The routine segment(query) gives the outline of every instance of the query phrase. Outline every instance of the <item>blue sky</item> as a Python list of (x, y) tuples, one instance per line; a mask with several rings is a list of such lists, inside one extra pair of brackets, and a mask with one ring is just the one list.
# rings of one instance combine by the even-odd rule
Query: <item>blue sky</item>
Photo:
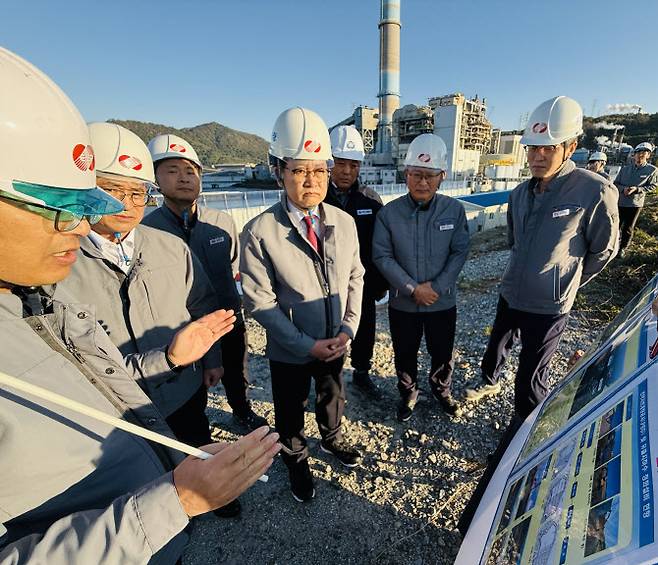
[[(0, 28), (0, 43), (43, 69), (66, 91), (89, 121), (113, 118), (143, 120), (183, 127), (213, 121), (267, 137), (277, 114), (289, 106), (302, 105), (316, 110), (330, 125), (346, 117), (357, 104), (377, 105), (379, 0), (294, 1), (290, 0), (160, 0), (85, 2), (32, 0), (20, 2), (4, 2)], [(577, 98), (588, 114), (601, 115), (608, 104), (641, 104), (647, 112), (658, 112), (658, 74), (654, 30), (658, 17), (658, 1), (631, 2), (602, 0), (402, 0), (401, 71), (401, 103), (425, 104), (429, 97), (458, 91), (487, 98), (490, 118), (496, 126), (509, 129), (518, 127), (520, 115), (553, 95), (564, 94)]]

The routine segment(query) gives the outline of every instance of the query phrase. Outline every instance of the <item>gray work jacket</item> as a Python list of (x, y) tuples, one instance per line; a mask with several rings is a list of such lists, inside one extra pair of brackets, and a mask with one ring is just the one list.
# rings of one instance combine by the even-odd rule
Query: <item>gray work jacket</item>
[[(654, 191), (658, 186), (658, 169), (654, 166), (648, 163), (642, 167), (637, 167), (634, 163), (623, 166), (619, 172), (614, 182), (615, 185), (619, 191), (619, 201), (618, 205), (621, 207), (643, 207), (646, 193)], [(638, 191), (629, 196), (624, 195), (623, 190), (632, 186), (636, 186)]]
[[(452, 308), (456, 303), (456, 282), (467, 257), (469, 246), (468, 226), (463, 205), (456, 199), (437, 193), (428, 205), (419, 208), (409, 194), (393, 200), (378, 213), (373, 242), (373, 261), (390, 284), (389, 303), (391, 308), (407, 312), (433, 312)], [(439, 299), (430, 306), (418, 306), (411, 295), (417, 286), (430, 280), (433, 290), (439, 294)]]
[(222, 309), (233, 309), (237, 318), (237, 324), (243, 324), (243, 320), (241, 299), (235, 283), (235, 278), (238, 273), (239, 261), (239, 236), (233, 218), (225, 212), (197, 205), (197, 221), (190, 229), (186, 230), (181, 219), (176, 216), (165, 204), (145, 216), (142, 224), (173, 234), (187, 243), (202, 265), (215, 290), (217, 302)]
[[(148, 354), (150, 350), (169, 346), (176, 332), (191, 321), (218, 309), (213, 289), (201, 265), (183, 242), (169, 234), (145, 226), (136, 226), (135, 231), (135, 247), (131, 269), (127, 276), (104, 256), (89, 238), (83, 238), (77, 260), (69, 277), (57, 285), (56, 298), (62, 290), (81, 302), (95, 304), (97, 319), (123, 355), (138, 353)], [(145, 391), (166, 417), (183, 405), (202, 386), (203, 368), (221, 367), (221, 349), (215, 345), (199, 364), (195, 363), (177, 373), (173, 372), (162, 382), (149, 384)]]
[(616, 254), (618, 230), (617, 194), (613, 185), (597, 174), (584, 169), (578, 169), (569, 159), (548, 185), (540, 201), (536, 201), (533, 189), (535, 179), (524, 182), (515, 188), (510, 195), (507, 212), (508, 238), (511, 252), (499, 291), (512, 308), (533, 313), (554, 315), (568, 313), (572, 306), (579, 287), (585, 284), (600, 272)]
[(281, 201), (247, 223), (241, 235), (241, 261), (240, 268), (246, 309), (265, 328), (267, 336), (266, 354), (269, 359), (300, 365), (315, 360), (309, 353), (316, 340), (334, 337), (343, 331), (352, 339), (358, 328), (362, 298), (364, 270), (359, 257), (359, 248), (356, 227), (351, 216), (333, 206), (320, 203), (319, 210), (323, 231), (320, 241), (322, 254), (317, 253), (308, 241), (301, 225), (288, 210), (285, 194)]
[[(97, 421), (5, 387), (0, 387), (0, 562), (4, 565), (30, 562), (55, 565), (111, 563), (134, 564), (152, 563), (173, 564), (181, 554), (187, 539), (183, 530), (189, 521), (179, 501), (170, 470), (182, 459), (181, 455)], [(0, 371), (159, 433), (173, 437), (163, 417), (136, 383), (137, 378), (158, 378), (169, 370), (162, 351), (154, 352), (146, 364), (138, 354), (125, 360), (96, 321), (93, 306), (61, 302), (54, 302), (52, 314), (24, 318), (21, 300), (12, 294), (0, 294)]]

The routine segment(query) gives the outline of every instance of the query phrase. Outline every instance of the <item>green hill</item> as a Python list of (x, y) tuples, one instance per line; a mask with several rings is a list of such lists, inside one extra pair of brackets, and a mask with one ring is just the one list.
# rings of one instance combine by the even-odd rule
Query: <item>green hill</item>
[(596, 118), (584, 117), (584, 129), (585, 135), (581, 145), (589, 149), (596, 149), (596, 144), (595, 137), (604, 135), (611, 138), (615, 130), (609, 127), (605, 128), (597, 127), (597, 124), (618, 125), (625, 126), (623, 141), (633, 146), (644, 141), (651, 141), (654, 145), (658, 144), (658, 113), (652, 114), (621, 114), (602, 116)]
[(196, 150), (202, 163), (208, 167), (221, 163), (251, 162), (256, 163), (267, 163), (267, 157), (268, 143), (259, 136), (232, 129), (215, 122), (179, 129), (164, 125), (133, 120), (119, 120), (113, 119), (108, 121), (122, 126), (134, 132), (146, 143), (153, 137), (159, 134), (170, 133), (180, 136), (190, 143)]

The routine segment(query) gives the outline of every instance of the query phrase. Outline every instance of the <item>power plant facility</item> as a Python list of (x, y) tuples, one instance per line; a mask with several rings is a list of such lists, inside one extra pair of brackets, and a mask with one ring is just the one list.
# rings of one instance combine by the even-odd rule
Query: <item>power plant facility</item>
[(487, 109), (486, 99), (475, 95), (472, 99), (459, 92), (430, 97), (425, 105), (408, 104), (400, 107), (400, 60), (401, 0), (381, 0), (379, 35), (380, 40), (378, 110), (366, 105), (357, 106), (351, 115), (335, 125), (353, 125), (363, 137), (366, 156), (361, 171), (361, 182), (373, 185), (393, 184), (401, 180), (404, 160), (408, 146), (414, 138), (423, 133), (433, 133), (443, 138), (448, 150), (447, 181), (477, 181), (478, 189), (496, 188), (496, 182), (515, 180), (522, 176), (522, 171), (526, 164), (525, 153), (520, 145), (520, 132), (502, 132), (493, 128), (486, 115)]

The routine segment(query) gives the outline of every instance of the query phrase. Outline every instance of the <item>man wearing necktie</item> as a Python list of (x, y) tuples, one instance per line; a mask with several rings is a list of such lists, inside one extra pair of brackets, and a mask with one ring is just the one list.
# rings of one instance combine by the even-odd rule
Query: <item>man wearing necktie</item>
[(330, 168), (333, 164), (328, 131), (322, 119), (312, 111), (297, 107), (284, 111), (275, 122), (269, 153), (271, 166), (279, 184), (284, 190), (281, 201), (248, 223), (241, 234), (241, 273), (245, 307), (266, 330), (267, 340), (266, 354), (270, 362), (276, 428), (279, 432), (285, 449), (283, 460), (288, 466), (293, 497), (299, 502), (310, 501), (316, 494), (307, 460), (308, 451), (304, 428), (304, 416), (312, 378), (315, 383), (315, 413), (321, 437), (320, 448), (336, 457), (344, 466), (353, 467), (359, 464), (362, 455), (342, 438), (341, 423), (345, 401), (342, 369), (345, 353), (358, 328), (362, 296), (364, 269), (360, 260), (356, 226), (351, 216), (339, 209), (323, 203), (328, 187)]

